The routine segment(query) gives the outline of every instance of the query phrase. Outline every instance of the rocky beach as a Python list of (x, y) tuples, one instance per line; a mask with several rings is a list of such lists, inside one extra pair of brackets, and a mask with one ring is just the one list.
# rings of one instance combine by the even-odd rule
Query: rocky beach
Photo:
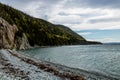
[(32, 58), (27, 55), (23, 55), (23, 54), (16, 52), (18, 51), (6, 50), (0, 50), (0, 74), (2, 79), (3, 77), (3, 80), (20, 80), (18, 79), (23, 80), (44, 80), (42, 79), (49, 80), (54, 80), (52, 79), (57, 80), (94, 80), (92, 79), (97, 80), (118, 80), (115, 78), (103, 75), (98, 73), (90, 72), (78, 69), (67, 67), (59, 64), (55, 64), (50, 62), (42, 61)]

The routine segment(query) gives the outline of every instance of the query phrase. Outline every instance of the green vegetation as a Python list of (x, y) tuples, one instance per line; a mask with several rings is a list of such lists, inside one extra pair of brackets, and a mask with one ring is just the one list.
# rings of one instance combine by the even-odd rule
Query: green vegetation
[(24, 13), (9, 6), (5, 5), (4, 5), (0, 3), (0, 17), (1, 17), (7, 21), (12, 25), (16, 24), (19, 30), (16, 34), (17, 36), (21, 37), (23, 33), (25, 33), (28, 39), (31, 46), (37, 45), (41, 46), (62, 45), (79, 44), (87, 44), (87, 41), (82, 37), (77, 34), (68, 28), (64, 26), (60, 25), (56, 25), (41, 19), (35, 18), (28, 15)]

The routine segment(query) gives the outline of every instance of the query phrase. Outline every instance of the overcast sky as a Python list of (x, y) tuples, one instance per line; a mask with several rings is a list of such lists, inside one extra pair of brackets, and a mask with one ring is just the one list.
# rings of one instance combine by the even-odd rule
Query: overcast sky
[(62, 24), (69, 27), (73, 30), (80, 34), (89, 40), (95, 40), (105, 42), (120, 42), (120, 35), (119, 37), (120, 31), (120, 0), (0, 0), (1, 3), (7, 4), (13, 7), (23, 11), (28, 14), (38, 18), (41, 18), (56, 24)]

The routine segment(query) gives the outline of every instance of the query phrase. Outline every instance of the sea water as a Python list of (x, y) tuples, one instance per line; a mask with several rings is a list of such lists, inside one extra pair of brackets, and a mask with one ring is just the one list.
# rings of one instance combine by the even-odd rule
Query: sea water
[(26, 50), (22, 50), (23, 53), (28, 54), (33, 57), (41, 60), (49, 61), (55, 63), (60, 64), (74, 68), (77, 68), (92, 72), (98, 72), (102, 74), (113, 76), (119, 78), (120, 78), (120, 45), (71, 45), (73, 46), (68, 46), (52, 47), (36, 48)]

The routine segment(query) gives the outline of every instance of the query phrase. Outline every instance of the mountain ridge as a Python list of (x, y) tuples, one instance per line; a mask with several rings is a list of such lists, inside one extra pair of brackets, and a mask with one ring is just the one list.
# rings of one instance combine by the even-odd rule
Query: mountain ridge
[[(20, 11), (9, 6), (5, 5), (1, 3), (0, 4), (0, 17), (1, 17), (7, 21), (10, 25), (16, 25), (18, 29), (18, 30), (15, 34), (16, 36), (21, 37), (22, 37), (23, 34), (26, 35), (26, 36), (28, 40), (30, 45), (33, 46), (37, 45), (40, 46), (50, 46), (67, 45), (74, 45), (79, 44), (77, 45), (84, 44), (90, 44), (92, 43), (88, 41), (81, 36), (74, 32), (70, 29), (69, 28), (62, 25), (59, 25), (53, 24), (49, 22), (42, 19), (35, 18), (24, 13)], [(100, 44), (102, 43), (97, 43)], [(92, 44), (94, 44), (93, 42)]]

